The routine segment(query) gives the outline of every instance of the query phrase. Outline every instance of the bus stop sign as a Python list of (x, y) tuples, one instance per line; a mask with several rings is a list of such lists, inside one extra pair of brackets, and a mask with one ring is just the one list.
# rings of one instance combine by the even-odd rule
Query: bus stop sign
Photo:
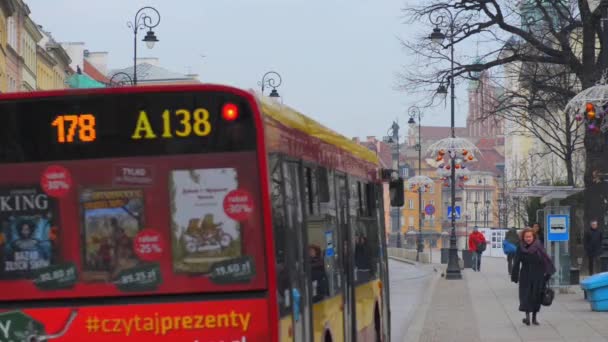
[(568, 241), (570, 229), (569, 224), (569, 215), (547, 215), (547, 226), (548, 228), (547, 233), (547, 237), (548, 241)]

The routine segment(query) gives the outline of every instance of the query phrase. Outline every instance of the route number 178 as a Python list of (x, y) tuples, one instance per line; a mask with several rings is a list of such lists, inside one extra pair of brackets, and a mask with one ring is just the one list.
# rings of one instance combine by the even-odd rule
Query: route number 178
[(78, 140), (82, 142), (91, 142), (96, 140), (96, 131), (95, 126), (96, 122), (95, 117), (91, 114), (81, 114), (77, 115), (58, 115), (51, 125), (56, 128), (57, 135), (56, 136), (57, 142), (62, 143), (74, 143), (76, 134), (78, 134)]

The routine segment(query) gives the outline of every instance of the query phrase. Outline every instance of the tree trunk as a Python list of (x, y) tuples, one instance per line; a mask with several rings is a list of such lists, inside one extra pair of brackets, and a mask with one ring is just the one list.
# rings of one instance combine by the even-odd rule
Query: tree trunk
[(604, 138), (602, 134), (596, 134), (586, 133), (585, 140), (586, 157), (585, 160), (585, 175), (584, 179), (585, 187), (584, 206), (585, 210), (584, 221), (585, 226), (589, 226), (589, 222), (593, 219), (597, 219), (600, 227), (603, 228), (605, 225), (604, 219), (606, 192), (606, 188), (604, 180), (604, 174), (608, 172), (608, 159), (604, 150)]
[(574, 173), (572, 159), (571, 155), (567, 155), (565, 160), (567, 175), (567, 185), (572, 186), (576, 185), (575, 184), (574, 179)]

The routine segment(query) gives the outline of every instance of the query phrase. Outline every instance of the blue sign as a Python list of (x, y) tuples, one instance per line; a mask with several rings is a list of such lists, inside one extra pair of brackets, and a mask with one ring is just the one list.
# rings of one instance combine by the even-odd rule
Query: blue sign
[(547, 241), (568, 241), (569, 239), (570, 228), (569, 225), (569, 215), (547, 215)]
[(425, 212), (426, 214), (431, 216), (434, 215), (435, 211), (435, 207), (431, 204), (429, 204), (425, 206)]
[[(454, 214), (456, 219), (458, 220), (461, 219), (461, 208), (460, 206), (456, 206), (455, 209), (456, 209)], [(452, 214), (452, 208), (453, 207), (449, 206), (447, 208), (447, 216), (448, 220), (451, 220)]]
[(326, 257), (332, 257), (336, 254), (335, 253), (333, 242), (333, 231), (326, 231), (325, 234), (326, 246), (325, 253)]

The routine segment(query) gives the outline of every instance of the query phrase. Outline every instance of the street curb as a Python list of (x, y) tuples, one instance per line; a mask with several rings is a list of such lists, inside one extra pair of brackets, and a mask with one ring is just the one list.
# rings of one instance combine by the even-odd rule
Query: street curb
[(388, 256), (389, 259), (391, 259), (402, 262), (412, 265), (418, 265), (419, 263), (412, 261), (408, 259), (401, 258), (392, 256)]
[(404, 340), (398, 342), (419, 342), (421, 335), (423, 331), (430, 305), (432, 301), (436, 285), (439, 279), (441, 279), (439, 271), (432, 279), (427, 291), (422, 300), (419, 304), (418, 309), (415, 313), (415, 317), (408, 328), (407, 333)]

